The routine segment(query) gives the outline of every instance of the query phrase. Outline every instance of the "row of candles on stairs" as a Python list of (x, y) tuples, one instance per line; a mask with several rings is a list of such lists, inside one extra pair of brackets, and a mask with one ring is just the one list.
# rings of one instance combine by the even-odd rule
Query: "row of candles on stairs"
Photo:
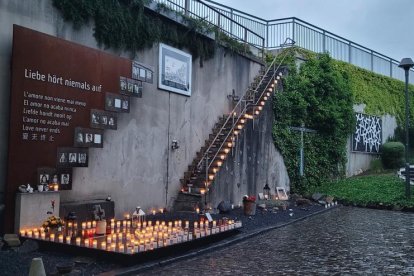
[[(117, 220), (112, 232), (104, 236), (78, 236), (50, 233), (46, 233), (43, 228), (38, 229), (20, 230), (21, 236), (55, 242), (64, 243), (104, 250), (130, 254), (135, 253), (142, 252), (179, 243), (185, 242), (242, 227), (241, 222), (232, 220), (221, 220), (217, 223), (215, 220), (210, 223), (207, 221), (195, 221), (190, 229), (190, 221), (185, 221), (184, 228), (181, 220), (173, 222), (157, 221), (154, 224), (150, 221), (141, 224), (137, 224), (137, 228), (133, 229), (126, 224), (126, 227), (119, 226)], [(116, 231), (117, 228), (126, 229), (122, 231)]]

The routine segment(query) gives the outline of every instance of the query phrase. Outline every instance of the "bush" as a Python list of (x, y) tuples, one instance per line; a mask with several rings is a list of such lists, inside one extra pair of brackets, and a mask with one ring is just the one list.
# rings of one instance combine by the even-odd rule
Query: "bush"
[(384, 167), (390, 169), (395, 169), (403, 166), (404, 164), (404, 155), (405, 149), (404, 145), (400, 142), (388, 142), (384, 144), (383, 144), (381, 148), (382, 155), (381, 156)]

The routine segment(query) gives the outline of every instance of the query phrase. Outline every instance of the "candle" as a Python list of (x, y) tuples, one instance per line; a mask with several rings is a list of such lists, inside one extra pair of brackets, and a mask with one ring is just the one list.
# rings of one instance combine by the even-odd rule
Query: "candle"
[(55, 241), (55, 234), (53, 233), (51, 233), (49, 239), (50, 237), (50, 241)]
[(131, 221), (127, 221), (127, 228), (130, 228), (131, 226)]
[(58, 191), (58, 185), (56, 183), (53, 188), (54, 188), (54, 191)]
[(103, 241), (101, 243), (101, 248), (102, 250), (106, 250), (106, 243), (107, 242)]
[(97, 221), (92, 221), (92, 227), (95, 228), (97, 223), (95, 222)]
[(89, 220), (86, 224), (88, 229), (91, 228), (91, 222)]
[(114, 243), (112, 243), (110, 247), (111, 252), (112, 251), (116, 251), (116, 244)]
[(30, 237), (32, 237), (33, 231), (32, 230), (28, 230), (27, 232), (27, 236)]
[(196, 212), (197, 214), (201, 211), (200, 210), (199, 208), (196, 208)]
[(154, 215), (156, 214), (156, 210), (154, 209), (151, 211), (153, 216)]
[(116, 223), (117, 228), (120, 228), (121, 227), (121, 223), (122, 222), (118, 221)]
[(37, 240), (39, 237), (39, 232), (37, 231), (34, 232), (34, 236)]
[(93, 248), (95, 248), (96, 250), (97, 246), (97, 240), (93, 240)]
[(129, 213), (125, 215), (125, 219), (129, 220), (130, 218), (130, 214)]
[(21, 236), (25, 236), (25, 230), (20, 230), (20, 234)]
[(124, 253), (125, 251), (124, 245), (123, 244), (119, 244), (118, 249), (119, 247), (119, 252)]
[(81, 227), (82, 225), (82, 229), (83, 231), (86, 227), (86, 222), (82, 222)]
[(186, 221), (185, 224), (185, 228), (188, 229), (189, 227), (189, 221)]
[(106, 241), (109, 245), (111, 242), (111, 237), (109, 234), (106, 238)]
[(217, 221), (213, 220), (213, 227), (216, 227), (216, 222)]
[(41, 239), (44, 240), (46, 239), (46, 235), (45, 232), (41, 232)]
[(127, 233), (126, 238), (128, 242), (131, 240), (131, 234), (129, 233)]
[(77, 246), (80, 246), (81, 244), (81, 238), (80, 237), (76, 237), (76, 240), (75, 241)]
[(122, 241), (123, 237), (123, 233), (119, 233), (118, 236), (118, 241)]
[(123, 223), (123, 227), (126, 227), (127, 221), (125, 220), (124, 219), (122, 225)]
[(162, 208), (160, 208), (159, 211), (162, 215), (164, 211), (164, 209)]
[(63, 243), (63, 236), (61, 233), (58, 237), (58, 241), (61, 243)]
[(66, 242), (67, 244), (71, 244), (71, 237), (70, 236), (66, 236)]
[(200, 221), (200, 228), (204, 228), (204, 222), (202, 221)]
[(68, 228), (72, 228), (72, 223), (70, 222), (68, 222)]
[(127, 252), (128, 254), (132, 254), (133, 252), (133, 247), (129, 246), (127, 248)]
[(194, 222), (194, 229), (198, 228), (198, 222)]

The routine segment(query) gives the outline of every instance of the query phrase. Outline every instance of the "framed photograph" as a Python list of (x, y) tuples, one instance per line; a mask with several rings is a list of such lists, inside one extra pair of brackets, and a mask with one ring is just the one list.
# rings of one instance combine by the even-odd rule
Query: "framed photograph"
[(110, 111), (117, 112), (121, 112), (128, 113), (130, 110), (129, 106), (130, 102), (130, 97), (122, 95), (110, 93), (106, 93), (105, 96), (105, 101), (106, 105), (105, 106), (105, 110)]
[(158, 88), (177, 93), (188, 96), (191, 96), (191, 89), (192, 67), (192, 56), (189, 54), (169, 46), (161, 43), (159, 47), (159, 65)]
[(68, 168), (62, 168), (57, 170), (57, 174), (60, 185), (59, 188), (61, 190), (71, 190), (72, 188), (72, 169)]
[[(42, 167), (37, 169), (37, 185), (47, 185), (52, 181), (53, 177), (56, 172), (56, 169), (51, 167)], [(34, 189), (36, 189), (35, 186)]]
[(87, 167), (88, 165), (88, 149), (86, 148), (75, 148), (63, 147), (57, 149), (57, 164), (59, 168), (66, 167)]
[[(92, 109), (90, 113), (90, 124), (91, 128), (106, 129), (111, 129), (116, 130), (117, 128), (117, 117), (116, 113), (101, 110), (93, 109)], [(122, 105), (121, 108), (122, 110)]]
[(276, 190), (279, 200), (288, 200), (288, 197), (286, 192), (284, 188), (282, 187), (276, 187)]
[(102, 148), (103, 146), (103, 130), (99, 129), (84, 128), (80, 127), (76, 127), (75, 129), (74, 142), (74, 146), (77, 147), (87, 147)]
[(154, 69), (151, 67), (147, 65), (140, 63), (136, 61), (133, 61), (132, 66), (132, 78), (136, 80), (138, 80), (149, 83), (153, 83), (153, 77)]

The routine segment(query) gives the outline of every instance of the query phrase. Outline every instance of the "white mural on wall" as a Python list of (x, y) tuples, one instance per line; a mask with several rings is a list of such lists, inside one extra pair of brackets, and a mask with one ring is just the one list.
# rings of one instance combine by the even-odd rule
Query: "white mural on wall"
[(372, 116), (360, 113), (356, 113), (356, 124), (355, 131), (352, 136), (352, 145), (353, 151), (363, 152), (370, 153), (379, 153), (380, 146), (382, 143), (382, 122), (381, 118), (376, 116)]

